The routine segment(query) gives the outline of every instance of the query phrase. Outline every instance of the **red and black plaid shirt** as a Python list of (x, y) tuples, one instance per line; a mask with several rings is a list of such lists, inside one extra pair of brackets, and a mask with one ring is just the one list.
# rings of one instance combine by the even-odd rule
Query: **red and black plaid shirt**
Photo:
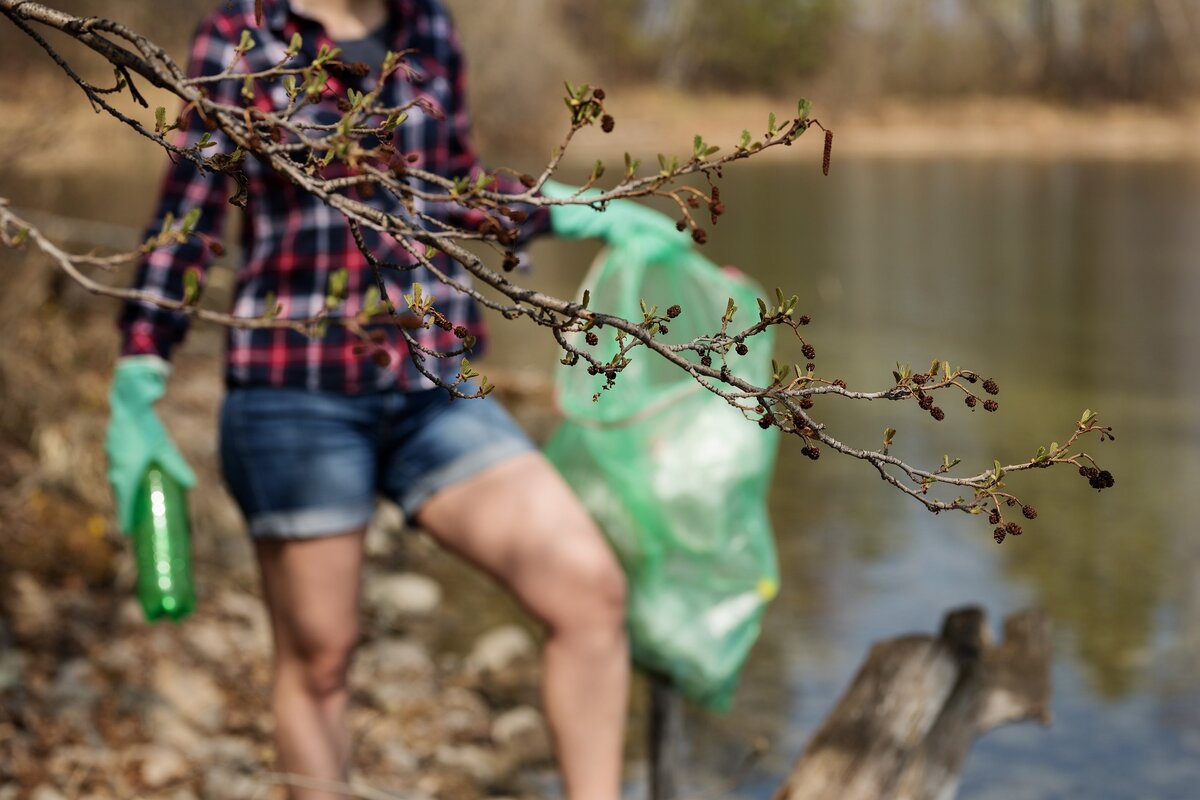
[[(333, 313), (350, 317), (359, 312), (374, 277), (343, 216), (252, 157), (244, 160), (248, 199), (241, 238), (244, 262), (237, 273), (233, 314), (240, 317), (262, 317), (270, 295), (282, 306), (280, 317), (302, 319), (319, 313), (326, 300), (330, 274), (344, 267), (349, 271), (346, 301)], [(415, 51), (405, 59), (423, 78), (413, 84), (398, 76), (388, 80), (379, 102), (393, 107), (423, 96), (444, 112), (440, 117), (414, 107), (395, 133), (394, 144), (398, 152), (415, 155), (414, 167), (448, 177), (468, 175), (479, 169), (469, 137), (462, 59), (451, 21), (439, 0), (389, 0), (389, 49)], [(390, 361), (385, 367), (355, 349), (359, 339), (339, 325), (331, 324), (321, 339), (284, 329), (230, 329), (227, 346), (226, 379), (230, 386), (269, 385), (357, 393), (396, 388), (406, 391), (432, 387), (409, 359), (409, 347), (395, 327), (383, 324)], [(253, 0), (231, 0), (203, 22), (194, 37), (188, 75), (216, 75), (230, 64), (243, 30), (250, 30), (256, 43), (235, 68), (238, 73), (265, 70), (280, 62), (294, 33), (301, 33), (305, 49), (288, 67), (309, 63), (323, 44), (332, 44), (320, 24), (291, 12), (285, 0), (265, 0), (263, 28), (255, 25)], [(167, 213), (181, 220), (191, 208), (202, 210), (197, 232), (219, 238), (233, 185), (227, 175), (200, 170), (192, 161), (178, 157), (165, 176), (156, 217), (149, 231), (158, 232)], [(128, 302), (120, 315), (124, 355), (157, 354), (165, 358), (186, 333), (187, 316), (146, 303)], [(176, 300), (183, 296), (184, 274), (191, 267), (207, 268), (209, 251), (195, 235), (185, 243), (156, 249), (139, 264), (135, 286)], [(478, 340), (474, 353), (481, 351), (486, 337), (479, 307), (470, 298), (442, 284), (425, 269), (385, 273), (390, 297), (401, 307), (414, 282), (436, 295), (436, 306), (453, 324), (466, 326)], [(331, 124), (342, 118), (336, 102), (351, 77), (333, 78), (323, 99), (300, 113), (305, 120)], [(412, 263), (412, 259), (395, 240), (363, 229), (370, 250), (385, 262)], [(421, 345), (444, 353), (462, 345), (453, 333), (435, 327), (410, 330)], [(285, 108), (287, 101), (282, 85), (258, 83), (254, 102), (260, 107)], [(230, 105), (242, 105), (240, 80), (208, 84), (211, 99)], [(458, 373), (459, 359), (425, 359), (426, 368), (448, 382)], [(206, 130), (198, 114), (190, 114), (179, 136), (182, 146), (193, 145)], [(548, 229), (548, 211), (540, 208), (520, 227), (523, 239)], [(422, 210), (449, 223), (466, 224), (462, 210), (447, 203)], [(461, 282), (470, 283), (464, 267), (441, 255), (438, 267)], [(401, 215), (399, 202), (378, 191), (369, 202)], [(227, 138), (214, 131), (219, 153), (233, 150)], [(523, 191), (518, 184), (500, 180), (499, 191)]]

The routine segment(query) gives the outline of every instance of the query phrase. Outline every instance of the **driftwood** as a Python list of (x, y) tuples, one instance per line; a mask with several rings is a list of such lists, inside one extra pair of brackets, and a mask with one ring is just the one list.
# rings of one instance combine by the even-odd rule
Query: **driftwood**
[[(947, 613), (940, 635), (907, 635), (875, 644), (851, 684), (809, 742), (773, 800), (948, 800), (954, 796), (973, 739), (1002, 724), (1031, 720), (1050, 724), (1050, 625), (1041, 613), (1026, 610), (1005, 619), (1003, 643), (992, 644), (983, 609), (969, 607)], [(679, 767), (678, 745), (681, 705), (663, 678), (651, 680), (652, 710), (649, 735), (650, 795), (653, 800), (674, 800), (678, 783), (673, 774)]]
[(1033, 720), (1049, 725), (1050, 647), (1049, 623), (1041, 614), (1027, 610), (1005, 619), (1003, 643), (992, 644), (982, 608), (965, 608), (947, 613), (939, 637), (918, 634), (876, 643), (848, 689), (809, 742), (774, 800), (883, 800), (947, 800), (954, 795), (973, 739), (1002, 724)]

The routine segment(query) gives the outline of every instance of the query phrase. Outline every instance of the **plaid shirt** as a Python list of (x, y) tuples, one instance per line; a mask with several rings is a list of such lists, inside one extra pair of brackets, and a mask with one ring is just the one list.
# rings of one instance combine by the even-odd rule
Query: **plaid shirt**
[[(262, 317), (269, 295), (281, 305), (280, 318), (304, 319), (318, 313), (324, 306), (330, 274), (343, 267), (348, 269), (347, 300), (332, 314), (352, 316), (360, 311), (374, 276), (342, 215), (251, 157), (242, 164), (249, 185), (241, 241), (245, 262), (238, 271), (232, 313), (239, 317)], [(400, 105), (422, 95), (445, 113), (443, 119), (414, 107), (394, 135), (396, 151), (417, 157), (412, 166), (448, 177), (464, 176), (479, 169), (469, 138), (462, 59), (450, 19), (439, 0), (390, 0), (388, 38), (391, 51), (414, 50), (406, 62), (423, 76), (416, 84), (397, 76), (388, 81), (379, 99), (384, 106)], [(285, 329), (229, 329), (225, 379), (230, 386), (264, 385), (296, 387), (353, 394), (396, 388), (405, 392), (434, 386), (413, 364), (401, 333), (390, 323), (379, 325), (390, 361), (355, 351), (360, 339), (335, 323), (318, 339)], [(263, 71), (280, 62), (294, 32), (303, 36), (304, 50), (288, 67), (309, 63), (322, 44), (332, 44), (320, 24), (291, 12), (285, 0), (265, 0), (263, 27), (256, 27), (253, 0), (231, 0), (204, 21), (194, 37), (188, 72), (192, 76), (217, 74), (231, 64), (242, 30), (249, 29), (257, 43), (234, 69), (239, 72)], [(202, 210), (196, 232), (219, 239), (233, 186), (227, 175), (201, 170), (189, 159), (176, 158), (165, 178), (152, 233), (157, 232), (168, 212), (181, 220), (192, 207)], [(143, 302), (127, 302), (120, 317), (124, 355), (157, 354), (165, 358), (186, 333), (188, 317)], [(195, 235), (186, 242), (155, 249), (141, 260), (134, 286), (174, 300), (182, 297), (186, 270), (208, 266), (208, 248)], [(481, 352), (486, 337), (479, 307), (469, 297), (441, 284), (427, 269), (385, 272), (389, 295), (401, 309), (414, 281), (436, 296), (436, 308), (455, 324), (465, 326), (478, 340), (473, 353)], [(330, 124), (342, 118), (336, 102), (348, 85), (367, 89), (373, 80), (334, 75), (323, 98), (297, 115), (304, 120)], [(412, 259), (394, 239), (363, 229), (370, 250), (385, 262), (412, 263)], [(435, 327), (409, 329), (419, 344), (439, 352), (457, 349), (462, 343), (453, 333)], [(254, 103), (264, 109), (286, 107), (287, 97), (277, 82), (257, 84)], [(241, 80), (208, 84), (211, 99), (230, 105), (243, 105)], [(475, 220), (451, 203), (422, 210), (452, 224), (469, 225)], [(206, 131), (202, 121), (194, 112), (183, 123), (178, 142), (189, 147)], [(427, 369), (448, 382), (458, 373), (459, 358), (424, 360)], [(548, 211), (533, 211), (521, 228), (522, 239), (548, 229)], [(442, 255), (437, 266), (454, 278), (469, 284), (465, 268)], [(378, 191), (367, 203), (401, 215), (400, 203)], [(206, 153), (233, 151), (225, 135), (212, 132), (219, 147)], [(524, 191), (515, 181), (500, 179), (498, 190)], [(324, 173), (327, 177), (346, 173), (336, 162)]]

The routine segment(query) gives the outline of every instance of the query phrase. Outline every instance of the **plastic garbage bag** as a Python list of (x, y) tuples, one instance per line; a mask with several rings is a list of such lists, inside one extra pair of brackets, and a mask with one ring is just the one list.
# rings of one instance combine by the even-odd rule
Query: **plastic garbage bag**
[[(712, 709), (728, 709), (745, 658), (758, 635), (764, 606), (777, 592), (778, 572), (766, 500), (777, 444), (777, 430), (762, 430), (722, 398), (701, 387), (686, 371), (639, 347), (611, 389), (601, 391), (603, 376), (588, 376), (584, 364), (562, 368), (556, 375), (557, 402), (566, 418), (546, 445), (546, 454), (572, 486), (608, 538), (629, 579), (627, 624), (635, 663), (646, 670), (667, 675), (685, 696)], [(591, 292), (590, 309), (640, 321), (642, 300), (664, 312), (670, 304), (683, 308), (661, 340), (675, 344), (718, 331), (730, 297), (740, 309), (730, 330), (745, 328), (756, 319), (759, 287), (735, 270), (718, 268), (690, 247), (669, 246), (634, 238), (601, 253), (583, 286)], [(760, 386), (769, 383), (772, 346), (770, 330), (749, 339), (747, 356), (728, 353), (731, 372)], [(617, 351), (613, 330), (602, 327), (594, 353), (605, 361)], [(580, 333), (574, 343), (585, 346)]]

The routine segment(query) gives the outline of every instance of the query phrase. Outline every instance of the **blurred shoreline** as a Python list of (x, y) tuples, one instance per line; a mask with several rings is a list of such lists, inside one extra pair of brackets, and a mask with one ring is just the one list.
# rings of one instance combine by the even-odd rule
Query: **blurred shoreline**
[[(834, 163), (845, 157), (898, 158), (966, 158), (1188, 160), (1200, 158), (1200, 101), (1167, 106), (1111, 102), (1068, 107), (1032, 97), (973, 97), (948, 99), (894, 98), (884, 101), (843, 106), (814, 97), (813, 116), (834, 132)], [(610, 135), (593, 128), (579, 132), (568, 149), (564, 179), (573, 180), (572, 171), (599, 159), (616, 166), (626, 152), (642, 161), (644, 172), (660, 153), (686, 158), (696, 133), (729, 153), (744, 129), (760, 138), (772, 110), (783, 120), (795, 112), (795, 100), (744, 93), (691, 93), (658, 86), (610, 88), (606, 105), (617, 121)], [(32, 96), (60, 96), (54, 119), (47, 119), (27, 90), (0, 98), (0, 166), (6, 174), (53, 179), (82, 169), (99, 177), (122, 175), (137, 184), (156, 181), (159, 170), (146, 167), (163, 163), (154, 146), (105, 115), (95, 115), (74, 88), (54, 85)], [(489, 123), (490, 113), (477, 113), (476, 140), (486, 163), (533, 170), (541, 168), (567, 122), (551, 115), (552, 123), (521, 139)], [(778, 147), (757, 160), (820, 161), (823, 141), (819, 130), (812, 130), (791, 148)], [(147, 92), (152, 102), (173, 107), (173, 97)], [(131, 114), (151, 120), (153, 112), (123, 104)], [(15, 186), (3, 180), (0, 196), (12, 196)]]
[[(814, 98), (813, 116), (835, 132), (834, 156), (911, 157), (986, 157), (1122, 159), (1191, 159), (1200, 157), (1200, 101), (1167, 107), (1144, 104), (1108, 102), (1073, 107), (1036, 98), (976, 96), (950, 99), (893, 99), (843, 108)], [(627, 151), (654, 159), (655, 148), (690, 149), (692, 138), (697, 133), (728, 151), (745, 127), (761, 136), (772, 110), (782, 119), (795, 112), (795, 100), (744, 94), (696, 95), (653, 87), (610, 91), (606, 105), (616, 118), (614, 133), (583, 132), (571, 146), (574, 158), (611, 158)], [(821, 131), (813, 130), (790, 149), (778, 148), (766, 158), (820, 159), (822, 145)]]

